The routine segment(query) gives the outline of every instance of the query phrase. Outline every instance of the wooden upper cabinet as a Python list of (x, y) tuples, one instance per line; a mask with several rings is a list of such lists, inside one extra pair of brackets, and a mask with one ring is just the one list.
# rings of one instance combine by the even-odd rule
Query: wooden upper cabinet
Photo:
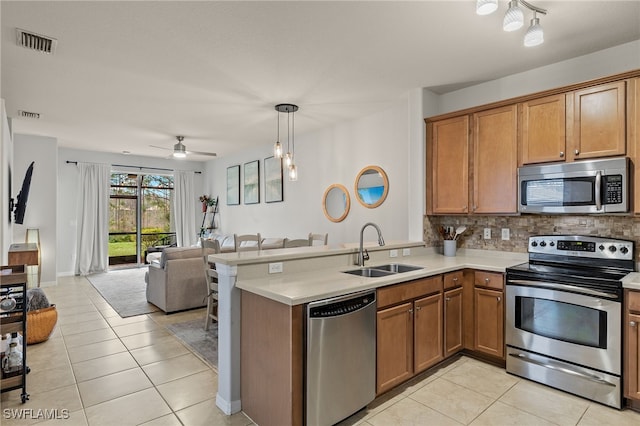
[(427, 195), (427, 212), (431, 214), (464, 214), (468, 213), (469, 165), (469, 115), (462, 116), (431, 123), (427, 127), (428, 136), (427, 149), (428, 178), (427, 187), (431, 193)]
[(521, 126), (522, 130), (521, 141), (522, 163), (526, 164), (550, 162), (564, 161), (566, 157), (566, 94), (559, 94), (521, 103)]
[(514, 104), (509, 106), (473, 113), (473, 183), (472, 212), (476, 214), (497, 213), (517, 213), (517, 181), (516, 177), (517, 165), (517, 106)]
[(568, 109), (568, 123), (569, 139), (573, 144), (568, 154), (570, 159), (576, 160), (590, 158), (625, 155), (626, 151), (626, 87), (625, 80), (575, 91), (572, 98), (573, 107)]

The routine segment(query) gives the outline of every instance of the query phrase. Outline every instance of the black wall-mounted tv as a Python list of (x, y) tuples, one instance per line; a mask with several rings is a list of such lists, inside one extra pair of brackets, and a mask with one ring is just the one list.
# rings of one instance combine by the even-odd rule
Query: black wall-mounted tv
[(22, 186), (21, 190), (18, 195), (16, 204), (15, 209), (15, 224), (23, 224), (29, 193), (30, 187), (34, 164), (36, 162), (32, 162), (28, 168), (25, 175)]

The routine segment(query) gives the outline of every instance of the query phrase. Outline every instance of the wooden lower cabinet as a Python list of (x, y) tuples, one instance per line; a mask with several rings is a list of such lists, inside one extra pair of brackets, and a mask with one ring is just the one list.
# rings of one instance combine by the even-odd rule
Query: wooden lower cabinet
[(463, 349), (463, 288), (459, 287), (454, 289), (446, 291), (444, 294), (444, 346), (444, 359), (458, 352)]
[(502, 291), (482, 288), (474, 288), (474, 350), (478, 352), (503, 359), (504, 355), (504, 299)]
[(625, 332), (624, 361), (624, 397), (640, 402), (640, 292), (627, 290), (625, 293), (626, 304), (625, 309), (625, 320), (623, 324)]
[(414, 302), (414, 375), (443, 360), (443, 329), (442, 325), (443, 311), (443, 298), (441, 293), (419, 299)]
[(380, 394), (392, 388), (413, 376), (413, 318), (412, 311), (414, 303), (410, 302), (378, 311), (377, 316), (377, 369), (376, 392)]

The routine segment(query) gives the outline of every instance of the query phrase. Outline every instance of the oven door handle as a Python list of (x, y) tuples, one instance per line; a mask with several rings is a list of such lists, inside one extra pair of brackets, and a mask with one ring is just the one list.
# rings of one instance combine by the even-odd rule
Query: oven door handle
[(533, 359), (521, 353), (509, 353), (509, 356), (522, 360), (522, 361), (541, 366), (550, 369), (562, 372), (571, 375), (583, 378), (597, 383), (615, 387), (616, 385), (600, 377), (595, 375), (577, 371), (564, 367), (560, 365), (556, 365), (551, 362), (544, 362)]
[(575, 291), (575, 292), (587, 294), (599, 297), (616, 298), (617, 300), (618, 295), (614, 293), (609, 293), (582, 287), (577, 286), (565, 283), (548, 283), (540, 281), (526, 280), (519, 280), (508, 280), (506, 285), (512, 284), (528, 286), (534, 286), (560, 290)]

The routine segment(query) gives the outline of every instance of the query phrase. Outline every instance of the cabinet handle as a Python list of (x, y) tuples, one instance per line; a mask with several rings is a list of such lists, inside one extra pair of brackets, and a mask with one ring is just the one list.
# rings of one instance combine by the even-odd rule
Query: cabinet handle
[(475, 204), (473, 207), (473, 211), (476, 211), (477, 210), (477, 206)]
[(485, 278), (485, 280), (484, 280), (486, 284), (489, 284), (490, 280), (490, 278)]
[(408, 311), (411, 315), (413, 313), (413, 309), (409, 309)]
[(629, 324), (631, 327), (635, 327), (637, 325), (635, 321), (630, 321)]
[(565, 154), (564, 151), (560, 151), (559, 156), (561, 158), (563, 158)]
[(453, 277), (452, 280), (453, 282), (457, 282), (458, 281), (458, 277)]
[(415, 308), (417, 312), (418, 311), (422, 309), (420, 308), (422, 307), (418, 306)]
[(499, 302), (501, 301), (501, 297), (499, 295), (497, 298), (498, 303)]
[(451, 300), (450, 297), (446, 297), (445, 299), (446, 301), (450, 301)]
[(577, 155), (581, 154), (580, 153), (580, 152), (577, 148), (575, 151), (574, 149), (574, 154)]
[(463, 208), (463, 212), (466, 212), (468, 210), (468, 206), (464, 206)]

